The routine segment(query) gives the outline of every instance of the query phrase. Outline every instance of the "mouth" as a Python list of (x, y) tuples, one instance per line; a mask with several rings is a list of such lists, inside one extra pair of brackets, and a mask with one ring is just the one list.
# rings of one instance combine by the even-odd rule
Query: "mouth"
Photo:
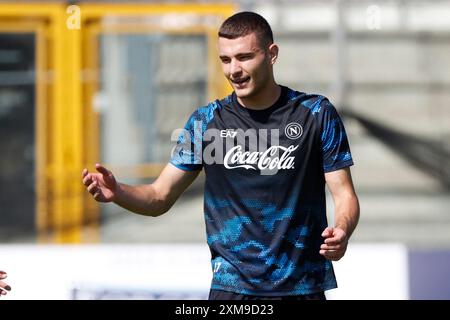
[(238, 87), (243, 87), (249, 82), (250, 78), (251, 77), (242, 77), (244, 78), (234, 79), (230, 79), (231, 82)]

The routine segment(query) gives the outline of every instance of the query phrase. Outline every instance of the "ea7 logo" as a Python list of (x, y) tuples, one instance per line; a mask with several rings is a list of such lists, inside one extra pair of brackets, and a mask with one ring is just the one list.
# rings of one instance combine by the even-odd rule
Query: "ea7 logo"
[(224, 130), (221, 130), (220, 133), (221, 137), (225, 138), (228, 137), (234, 138), (237, 134), (237, 132), (233, 129), (228, 129)]

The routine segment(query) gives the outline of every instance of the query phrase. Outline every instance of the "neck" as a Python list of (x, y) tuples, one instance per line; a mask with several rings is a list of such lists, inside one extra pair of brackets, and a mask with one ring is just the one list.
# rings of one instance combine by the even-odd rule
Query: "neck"
[(261, 92), (251, 97), (241, 98), (237, 97), (238, 102), (243, 106), (248, 109), (261, 110), (265, 109), (273, 105), (277, 101), (280, 96), (281, 92), (281, 88), (278, 84), (273, 81), (272, 83), (261, 90)]

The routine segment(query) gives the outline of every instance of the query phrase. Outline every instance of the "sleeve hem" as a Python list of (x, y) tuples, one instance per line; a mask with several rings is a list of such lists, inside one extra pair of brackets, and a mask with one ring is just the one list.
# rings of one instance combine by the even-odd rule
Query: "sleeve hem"
[(339, 170), (340, 169), (354, 165), (354, 164), (353, 160), (346, 160), (348, 161), (341, 162), (334, 165), (330, 167), (326, 168), (324, 168), (324, 172), (326, 173)]
[(175, 163), (171, 161), (169, 163), (181, 170), (186, 171), (201, 171), (202, 169), (202, 165), (187, 165)]

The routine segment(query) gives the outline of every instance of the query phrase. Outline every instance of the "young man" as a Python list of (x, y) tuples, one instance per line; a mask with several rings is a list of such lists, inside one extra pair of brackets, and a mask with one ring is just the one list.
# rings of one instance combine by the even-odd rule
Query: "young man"
[(3, 281), (1, 281), (7, 277), (7, 273), (3, 271), (0, 271), (0, 297), (7, 294), (7, 292), (11, 290), (11, 288), (8, 284)]
[[(219, 53), (224, 73), (235, 91), (223, 100), (217, 100), (195, 111), (188, 121), (168, 164), (153, 184), (134, 186), (117, 183), (112, 173), (97, 163), (98, 174), (83, 170), (83, 182), (96, 200), (102, 202), (113, 202), (135, 213), (156, 217), (166, 212), (203, 169), (206, 173), (204, 208), (208, 243), (211, 250), (213, 277), (209, 299), (325, 299), (324, 291), (337, 287), (331, 260), (339, 260), (345, 253), (348, 241), (359, 219), (359, 205), (353, 186), (349, 168), (353, 164), (343, 124), (334, 107), (325, 97), (294, 91), (275, 82), (273, 69), (278, 53), (278, 46), (274, 43), (271, 29), (265, 19), (255, 13), (241, 12), (227, 19), (219, 29)], [(327, 227), (325, 196), (325, 182), (331, 192), (335, 205), (335, 227)]]

